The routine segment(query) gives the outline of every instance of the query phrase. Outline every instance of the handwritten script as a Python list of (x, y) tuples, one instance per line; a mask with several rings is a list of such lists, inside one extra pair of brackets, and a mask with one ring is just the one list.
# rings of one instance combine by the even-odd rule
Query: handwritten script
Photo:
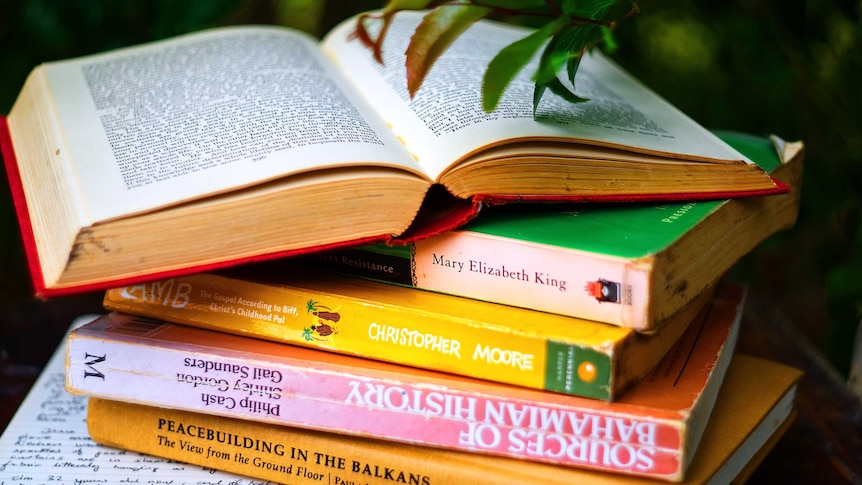
[[(90, 440), (86, 426), (87, 397), (70, 395), (65, 389), (64, 379), (65, 339), (52, 357), (0, 439), (0, 485), (64, 484), (78, 485), (107, 483), (111, 484), (232, 485), (259, 485), (272, 483), (238, 476), (198, 466), (185, 464), (100, 445)], [(87, 323), (93, 316), (77, 319), (71, 327)]]

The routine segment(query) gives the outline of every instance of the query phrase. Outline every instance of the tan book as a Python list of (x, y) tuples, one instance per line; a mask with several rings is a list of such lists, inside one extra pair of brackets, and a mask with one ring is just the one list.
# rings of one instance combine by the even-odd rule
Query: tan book
[[(102, 444), (271, 481), (298, 485), (316, 483), (386, 485), (393, 483), (432, 485), (456, 483), (473, 483), (509, 485), (514, 483), (573, 484), (645, 484), (662, 482), (643, 478), (568, 468), (519, 460), (449, 451), (341, 435), (128, 403), (91, 398), (89, 402), (88, 429), (93, 440)], [(797, 370), (774, 362), (738, 354), (732, 362), (699, 450), (682, 484), (727, 484), (747, 477), (783, 433), (792, 419), (796, 383), (802, 374)]]
[(356, 19), (346, 20), (322, 40), (285, 28), (263, 26), (222, 28), (70, 60), (44, 63), (31, 72), (7, 118), (0, 119), (0, 142), (38, 293), (48, 295), (96, 289), (242, 262), (341, 246), (419, 237), (455, 227), (472, 217), (483, 204), (538, 200), (688, 200), (784, 193), (789, 187), (666, 102), (599, 53), (584, 57), (578, 70), (580, 94), (590, 101), (574, 105), (548, 94), (533, 117), (532, 82), (527, 74), (514, 82), (495, 113), (484, 113), (479, 100), (481, 72), (497, 51), (530, 31), (485, 20), (466, 31), (438, 61), (413, 100), (405, 95), (402, 49), (420, 18), (416, 12), (403, 12), (388, 29), (385, 65), (374, 62), (370, 50), (349, 38)]

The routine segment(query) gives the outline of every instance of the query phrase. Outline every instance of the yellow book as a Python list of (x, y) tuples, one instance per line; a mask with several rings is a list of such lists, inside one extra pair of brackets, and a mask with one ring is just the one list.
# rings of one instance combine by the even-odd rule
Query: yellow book
[(612, 400), (651, 370), (693, 322), (736, 318), (744, 299), (744, 288), (730, 283), (722, 284), (714, 295), (709, 290), (663, 324), (657, 331), (646, 336), (630, 329), (587, 320), (377, 282), (322, 273), (274, 262), (227, 272), (202, 273), (108, 290), (103, 305), (110, 310), (247, 336), (310, 347), (526, 387), (606, 400)]
[[(417, 485), (439, 485), (457, 483), (474, 483), (507, 485), (521, 483), (566, 484), (644, 484), (661, 482), (648, 479), (512, 459), (393, 443), (162, 408), (90, 398), (87, 424), (91, 438), (98, 443), (267, 480), (296, 485), (312, 483), (386, 485), (401, 483)], [(795, 387), (802, 372), (785, 365), (746, 355), (737, 355), (732, 362), (697, 454), (682, 484), (724, 484), (747, 477), (792, 422)]]

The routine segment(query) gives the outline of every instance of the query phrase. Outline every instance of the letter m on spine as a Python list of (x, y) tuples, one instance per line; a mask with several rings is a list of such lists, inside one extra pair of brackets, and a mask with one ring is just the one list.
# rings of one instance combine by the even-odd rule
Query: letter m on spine
[(101, 356), (85, 353), (84, 372), (84, 378), (91, 377), (97, 377), (103, 380), (105, 379), (104, 374), (99, 371), (95, 368), (95, 365), (104, 362), (106, 359), (106, 355), (101, 355)]

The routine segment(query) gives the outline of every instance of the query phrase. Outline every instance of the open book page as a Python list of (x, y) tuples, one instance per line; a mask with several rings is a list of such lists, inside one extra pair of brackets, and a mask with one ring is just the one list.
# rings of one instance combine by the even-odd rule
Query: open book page
[(81, 191), (85, 194), (85, 211), (93, 223), (316, 168), (373, 162), (377, 165), (399, 167), (417, 174), (422, 171), (394, 136), (355, 95), (349, 84), (339, 78), (311, 36), (275, 27), (234, 27), (214, 30), (84, 58), (47, 64), (45, 71)]
[[(65, 389), (65, 339), (50, 360), (0, 439), (0, 485), (27, 483), (60, 483), (67, 484), (90, 483), (144, 483), (201, 484), (229, 483), (240, 485), (268, 483), (226, 473), (99, 445), (90, 440), (86, 425), (87, 397), (69, 394)], [(77, 319), (72, 328), (95, 318), (91, 316)]]
[(543, 96), (534, 121), (532, 104), (534, 84), (531, 78), (536, 64), (528, 65), (511, 84), (494, 113), (485, 113), (481, 106), (481, 81), (490, 59), (505, 46), (529, 34), (529, 30), (493, 22), (479, 22), (459, 37), (433, 66), (419, 91), (411, 101), (406, 86), (404, 53), (422, 13), (418, 12), (399, 12), (388, 30), (383, 48), (384, 65), (373, 60), (370, 49), (350, 37), (357, 19), (346, 20), (324, 39), (323, 48), (359, 86), (361, 90), (416, 155), (430, 175), (437, 177), (454, 161), (487, 145), (523, 138), (536, 139), (578, 139), (607, 146), (632, 146), (645, 153), (679, 153), (690, 158), (741, 160), (745, 158), (681, 112), (645, 87), (598, 52), (586, 56), (581, 63), (576, 80), (576, 93), (590, 101), (572, 105), (549, 91)]

